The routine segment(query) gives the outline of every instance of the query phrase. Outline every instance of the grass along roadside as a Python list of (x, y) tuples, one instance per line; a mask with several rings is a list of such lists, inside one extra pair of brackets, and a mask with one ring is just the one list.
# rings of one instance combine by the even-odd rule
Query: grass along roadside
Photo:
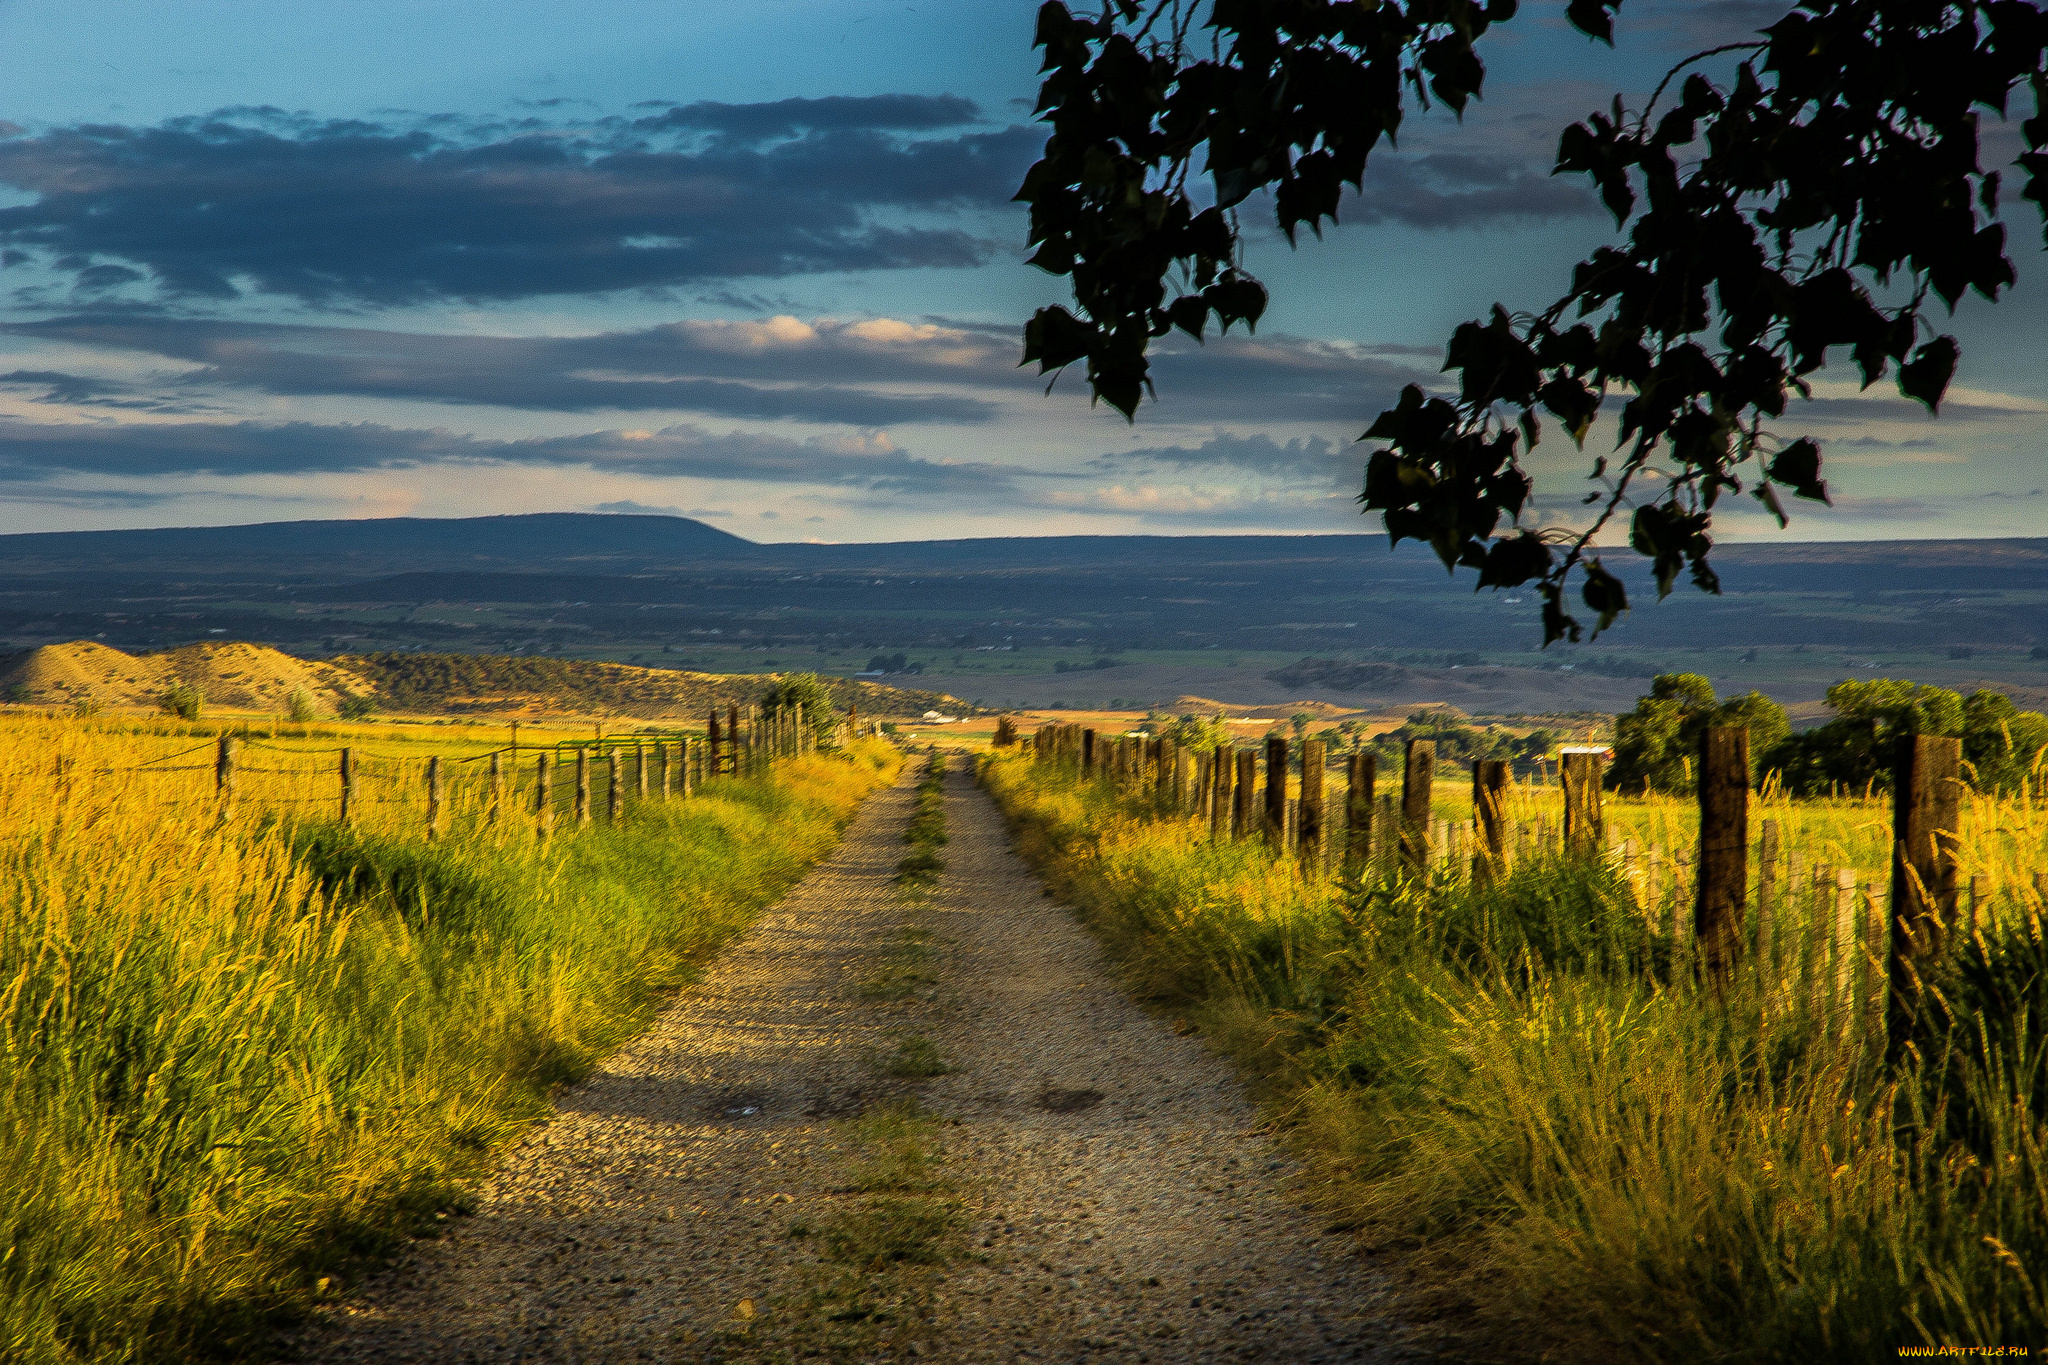
[[(962, 1183), (946, 1162), (942, 1118), (923, 1107), (909, 1087), (950, 1070), (936, 1042), (919, 1031), (900, 1031), (893, 1050), (868, 1057), (868, 1064), (889, 1089), (856, 1118), (841, 1121), (844, 1172), (839, 1201), (824, 1216), (792, 1223), (788, 1234), (814, 1246), (818, 1258), (803, 1268), (796, 1288), (730, 1325), (725, 1342), (732, 1348), (747, 1339), (746, 1358), (852, 1361), (891, 1357), (929, 1334), (935, 1314), (935, 1292), (947, 1265), (962, 1256), (966, 1207)], [(881, 966), (858, 987), (858, 998), (871, 1008), (930, 1015), (943, 1011), (933, 931), (913, 918), (883, 950)], [(928, 906), (943, 869), (945, 756), (936, 752), (927, 760), (903, 839), (910, 849), (898, 864), (898, 895), (913, 917)]]
[(936, 1311), (936, 1292), (948, 1264), (964, 1254), (965, 1202), (961, 1182), (948, 1165), (942, 1138), (944, 1121), (908, 1096), (874, 1105), (859, 1117), (842, 1121), (843, 1175), (834, 1205), (819, 1218), (792, 1222), (787, 1234), (812, 1246), (817, 1258), (802, 1267), (792, 1288), (760, 1305), (743, 1302), (706, 1360), (819, 1360), (851, 1362), (893, 1357), (930, 1333)]
[(395, 817), (347, 829), (250, 810), (227, 820), (148, 775), (123, 782), (49, 782), (47, 774), (132, 767), (131, 736), (54, 722), (0, 731), (0, 1042), (8, 1058), (0, 1095), (0, 1230), (0, 1358), (30, 1362), (153, 1361), (258, 1354), (276, 1325), (343, 1291), (352, 1273), (460, 1204), (499, 1148), (548, 1108), (550, 1092), (645, 1025), (662, 998), (832, 846), (856, 806), (900, 761), (883, 746), (783, 763), (771, 778), (724, 782), (685, 802), (633, 804), (624, 823), (536, 835), (529, 821), (462, 816), (433, 844)]
[(2048, 1327), (2048, 1085), (2039, 994), (2048, 973), (2039, 915), (2008, 915), (1943, 984), (1953, 1026), (1922, 1036), (1923, 1065), (1887, 1076), (1839, 1019), (1751, 973), (1718, 998), (1693, 986), (1609, 869), (1531, 857), (1493, 890), (1373, 879), (1351, 891), (1300, 875), (1253, 844), (1209, 843), (1204, 830), (1008, 755), (983, 761), (981, 776), (1017, 828), (1019, 847), (1103, 938), (1141, 994), (1182, 1013), (1249, 1068), (1313, 1165), (1334, 1215), (1381, 1239), (1407, 1239), (1426, 1275), (1412, 1297), (1477, 1317), (1481, 1334), (1455, 1348), (1463, 1358), (1561, 1356), (1667, 1361), (1870, 1360), (1906, 1344), (2002, 1345), (2039, 1341)]

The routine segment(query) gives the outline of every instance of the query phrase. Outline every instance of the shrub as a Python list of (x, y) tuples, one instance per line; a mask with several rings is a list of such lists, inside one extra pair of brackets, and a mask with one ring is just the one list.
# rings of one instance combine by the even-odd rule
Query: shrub
[(181, 682), (170, 687), (159, 697), (159, 706), (165, 712), (187, 721), (199, 719), (203, 712), (205, 699), (201, 689)]

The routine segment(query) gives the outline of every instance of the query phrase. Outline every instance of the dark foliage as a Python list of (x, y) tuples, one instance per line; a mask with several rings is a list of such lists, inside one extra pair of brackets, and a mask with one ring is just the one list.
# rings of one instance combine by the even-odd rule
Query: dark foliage
[(1778, 750), (1791, 734), (1787, 713), (1774, 700), (1755, 691), (1723, 702), (1716, 699), (1710, 680), (1699, 674), (1661, 674), (1653, 680), (1650, 693), (1640, 698), (1632, 711), (1616, 717), (1614, 759), (1604, 778), (1608, 787), (1633, 794), (1648, 791), (1674, 793), (1694, 791), (1693, 766), (1697, 763), (1703, 731), (1711, 726), (1741, 726), (1749, 730), (1752, 777), (1765, 756)]
[[(1660, 597), (1683, 574), (1708, 593), (1720, 586), (1710, 562), (1712, 514), (1722, 496), (1749, 493), (1783, 522), (1787, 496), (1828, 501), (1819, 444), (1768, 430), (1831, 357), (1846, 349), (1866, 387), (1890, 375), (1903, 395), (1937, 411), (1960, 354), (1954, 337), (1934, 334), (1933, 301), (1951, 309), (1969, 289), (1993, 299), (2015, 278), (1998, 212), (2002, 175), (1979, 165), (1979, 116), (2003, 116), (2016, 88), (2032, 89), (2036, 116), (2023, 122), (2022, 198), (2048, 200), (2048, 17), (2022, 0), (1803, 0), (1752, 40), (1680, 61), (1640, 111), (1613, 104), (1563, 131), (1555, 170), (1589, 178), (1626, 236), (1577, 264), (1570, 292), (1537, 314), (1495, 310), (1455, 330), (1444, 367), (1460, 376), (1455, 400), (1408, 388), (1361, 438), (1383, 443), (1368, 459), (1361, 503), (1382, 515), (1391, 538), (1427, 541), (1449, 568), (1472, 567), (1479, 587), (1538, 585), (1546, 642), (1583, 635), (1565, 600), (1573, 573), (1596, 634), (1629, 607), (1625, 587), (1589, 550), (1594, 535), (1628, 510), (1631, 548), (1653, 561)], [(1148, 385), (1147, 346), (1159, 336), (1258, 323), (1268, 294), (1241, 266), (1239, 203), (1264, 190), (1287, 237), (1336, 219), (1345, 185), (1359, 190), (1370, 151), (1399, 128), (1407, 108), (1437, 101), (1460, 113), (1484, 83), (1478, 41), (1517, 10), (1516, 0), (1266, 0), (1107, 0), (1100, 18), (1080, 18), (1056, 0), (1039, 10), (1036, 44), (1045, 51), (1039, 111), (1053, 132), (1017, 196), (1030, 205), (1034, 264), (1071, 278), (1078, 312), (1044, 307), (1025, 328), (1024, 359), (1047, 373), (1083, 361), (1092, 394), (1131, 417)], [(1549, 414), (1578, 443), (1618, 399), (1616, 452), (1593, 461), (1595, 519), (1579, 532), (1524, 522), (1532, 482), (1520, 463)], [(1570, 22), (1609, 43), (1621, 0), (1569, 0)], [(1708, 57), (1733, 67), (1718, 82), (1697, 65)], [(1191, 183), (1199, 157), (1213, 193)]]

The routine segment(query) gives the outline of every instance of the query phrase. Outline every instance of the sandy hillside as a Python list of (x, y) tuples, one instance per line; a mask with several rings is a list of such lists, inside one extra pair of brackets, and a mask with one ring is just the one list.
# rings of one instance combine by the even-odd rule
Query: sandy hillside
[(1648, 679), (1611, 678), (1577, 670), (1497, 667), (1429, 668), (1387, 664), (1356, 665), (1307, 660), (1283, 668), (1174, 665), (1137, 663), (1061, 674), (958, 675), (927, 671), (923, 683), (987, 705), (1040, 709), (1064, 703), (1070, 708), (1123, 710), (1178, 706), (1181, 698), (1205, 699), (1209, 710), (1221, 704), (1233, 715), (1317, 709), (1307, 702), (1327, 703), (1336, 713), (1448, 704), (1472, 715), (1555, 714), (1582, 711), (1626, 711), (1648, 687)]
[(372, 692), (371, 684), (351, 672), (327, 663), (303, 660), (267, 647), (241, 642), (198, 643), (162, 653), (136, 656), (85, 640), (42, 647), (8, 660), (0, 671), (0, 688), (26, 687), (30, 703), (61, 706), (90, 700), (104, 706), (152, 706), (170, 686), (180, 684), (197, 688), (211, 706), (242, 710), (282, 710), (293, 690), (306, 690), (320, 709), (332, 712), (345, 694)]

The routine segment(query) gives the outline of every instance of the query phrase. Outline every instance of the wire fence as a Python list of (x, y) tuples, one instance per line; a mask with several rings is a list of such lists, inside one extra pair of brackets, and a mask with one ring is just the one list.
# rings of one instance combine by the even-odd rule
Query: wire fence
[(358, 824), (375, 808), (380, 826), (417, 829), (432, 837), (460, 818), (526, 822), (539, 829), (621, 820), (643, 803), (681, 800), (718, 783), (765, 774), (778, 762), (846, 739), (844, 723), (823, 731), (794, 714), (732, 708), (701, 726), (537, 740), (526, 736), (478, 747), (453, 734), (447, 741), (296, 742), (289, 736), (225, 732), (193, 744), (191, 732), (152, 735), (84, 720), (46, 719), (11, 728), (0, 748), (0, 778), (27, 811), (72, 807), (76, 815), (108, 806), (182, 807), (198, 815), (282, 813)]

